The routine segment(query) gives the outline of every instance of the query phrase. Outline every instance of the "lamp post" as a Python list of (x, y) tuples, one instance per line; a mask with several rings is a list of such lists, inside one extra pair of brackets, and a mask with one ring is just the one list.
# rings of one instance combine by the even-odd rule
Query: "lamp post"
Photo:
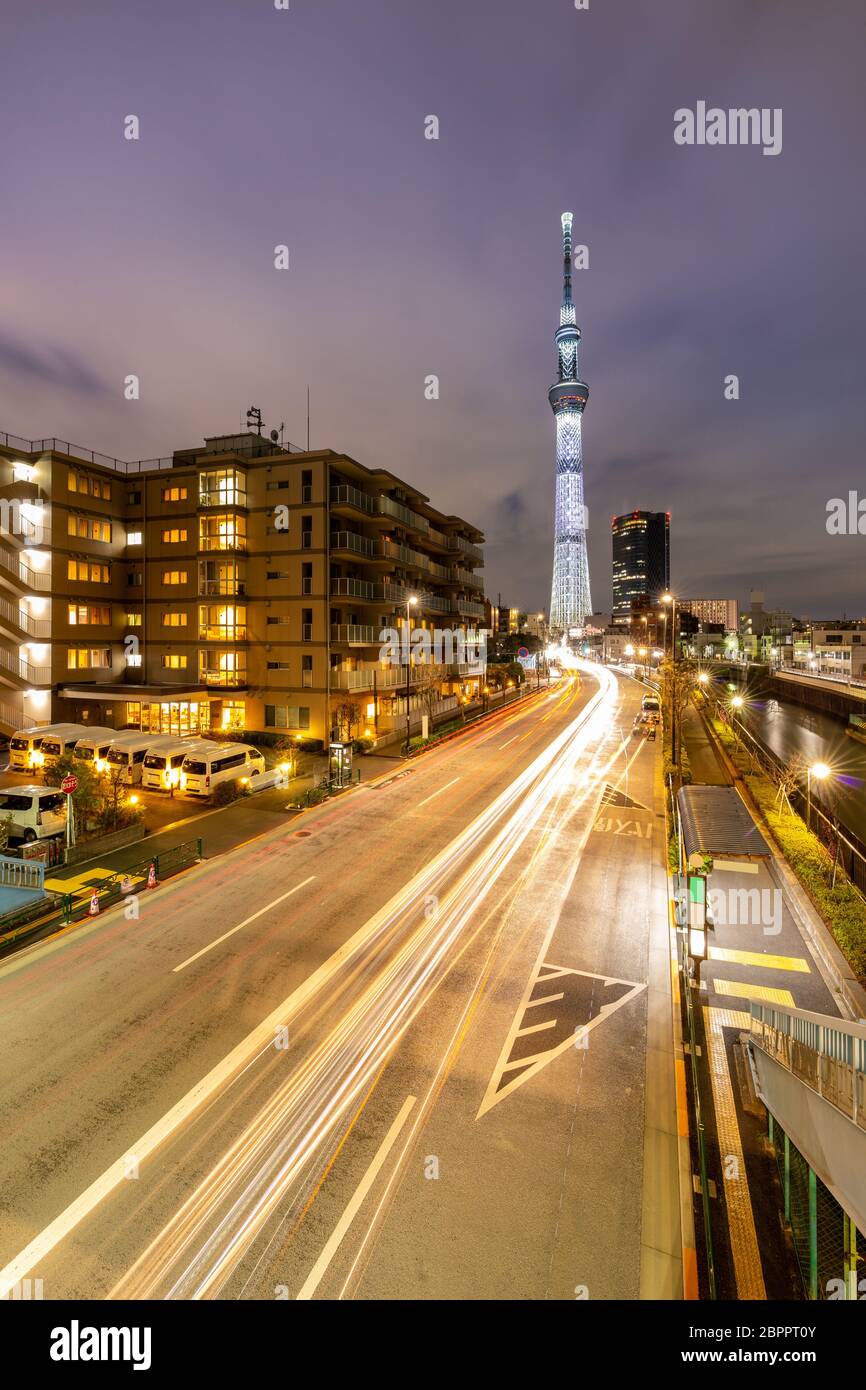
[(418, 600), (416, 595), (409, 595), (406, 600), (407, 639), (406, 644), (406, 690), (405, 694), (406, 704), (406, 753), (408, 757), (410, 745), (410, 683), (411, 661), (411, 638), (412, 634), (411, 621), (411, 608), (417, 604)]
[(811, 783), (813, 775), (817, 780), (822, 781), (831, 774), (831, 768), (825, 763), (819, 762), (807, 767), (807, 827), (811, 829)]
[(671, 758), (673, 766), (678, 766), (678, 758), (677, 741), (678, 731), (676, 723), (676, 701), (677, 697), (676, 674), (676, 635), (675, 624), (676, 600), (673, 594), (666, 592), (662, 597), (662, 603), (671, 607), (671, 660), (672, 668), (670, 685), (671, 691)]

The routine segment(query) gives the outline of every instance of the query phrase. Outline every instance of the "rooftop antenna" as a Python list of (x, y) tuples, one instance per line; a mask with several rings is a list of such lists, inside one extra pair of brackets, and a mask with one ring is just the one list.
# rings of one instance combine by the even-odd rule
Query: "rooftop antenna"
[(259, 435), (261, 435), (263, 426), (261, 409), (256, 407), (250, 407), (246, 413), (247, 423), (248, 429), (255, 425)]
[(282, 421), (278, 429), (272, 429), (270, 432), (270, 436), (271, 442), (275, 444), (279, 443), (282, 448), (283, 433), (285, 426), (285, 422)]
[(306, 445), (308, 453), (310, 450), (310, 389), (307, 385), (307, 443)]

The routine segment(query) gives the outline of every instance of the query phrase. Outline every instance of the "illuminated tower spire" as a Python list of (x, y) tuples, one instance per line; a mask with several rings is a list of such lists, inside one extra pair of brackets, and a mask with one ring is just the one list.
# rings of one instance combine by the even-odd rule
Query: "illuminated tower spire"
[(551, 632), (566, 636), (570, 627), (582, 627), (592, 611), (586, 538), (586, 514), (584, 504), (581, 441), (581, 418), (588, 396), (588, 386), (578, 376), (578, 344), (581, 336), (572, 299), (572, 213), (562, 214), (564, 282), (559, 328), (555, 336), (558, 353), (558, 378), (547, 394), (555, 416), (557, 432), (554, 553), (550, 621)]

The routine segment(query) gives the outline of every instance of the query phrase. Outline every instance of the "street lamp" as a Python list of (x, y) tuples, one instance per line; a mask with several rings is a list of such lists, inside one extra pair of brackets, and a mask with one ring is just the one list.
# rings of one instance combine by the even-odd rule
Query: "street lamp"
[(807, 827), (811, 829), (811, 783), (813, 776), (819, 781), (822, 781), (831, 775), (831, 768), (826, 764), (821, 761), (815, 764), (807, 767)]
[(676, 701), (677, 697), (676, 684), (676, 632), (675, 627), (676, 599), (672, 593), (666, 592), (661, 597), (662, 604), (670, 605), (671, 613), (671, 656), (672, 668), (670, 685), (671, 693), (671, 760), (674, 767), (678, 766), (677, 745), (678, 730), (676, 726)]
[(407, 641), (406, 646), (406, 667), (407, 671), (406, 680), (406, 752), (408, 756), (410, 745), (410, 683), (411, 661), (411, 637), (412, 633), (411, 622), (411, 608), (419, 603), (416, 595), (409, 595), (406, 600)]

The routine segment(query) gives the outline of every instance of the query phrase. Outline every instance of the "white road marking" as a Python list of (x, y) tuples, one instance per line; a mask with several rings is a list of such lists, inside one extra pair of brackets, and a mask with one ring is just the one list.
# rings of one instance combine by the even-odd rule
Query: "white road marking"
[(499, 752), (506, 748), (517, 739), (517, 738), (521, 736), (516, 734), (504, 744), (499, 746)]
[(173, 969), (173, 973), (178, 973), (199, 958), (272, 909), (314, 880), (316, 876), (310, 876), (299, 884), (271, 902), (194, 954)]
[(419, 809), (459, 781), (460, 777), (458, 776), (435, 792), (420, 802), (415, 809)]
[(416, 1097), (409, 1095), (390, 1128), (327, 1243), (297, 1296), (298, 1301), (309, 1301), (322, 1279), (343, 1239), (398, 1137), (408, 1115), (416, 1103)]

